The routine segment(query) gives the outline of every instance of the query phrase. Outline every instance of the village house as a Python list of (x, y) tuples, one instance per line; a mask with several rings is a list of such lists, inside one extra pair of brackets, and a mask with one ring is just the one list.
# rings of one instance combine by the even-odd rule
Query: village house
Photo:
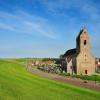
[(95, 62), (96, 66), (96, 70), (100, 69), (100, 58), (96, 58)]
[(51, 65), (55, 64), (55, 61), (51, 60), (29, 60), (28, 63), (28, 65), (32, 66), (45, 65)]

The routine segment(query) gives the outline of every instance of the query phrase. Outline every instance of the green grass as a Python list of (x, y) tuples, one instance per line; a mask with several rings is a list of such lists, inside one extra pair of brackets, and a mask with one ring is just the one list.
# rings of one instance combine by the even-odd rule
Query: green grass
[(84, 88), (79, 87), (68, 84), (66, 84), (58, 82), (44, 78), (34, 75), (26, 71), (25, 66), (20, 63), (19, 61), (11, 60), (0, 60), (0, 100), (99, 100), (100, 98), (100, 92), (95, 91)]
[(79, 78), (85, 80), (95, 81), (100, 82), (100, 76), (98, 75), (90, 75), (92, 76), (84, 75), (73, 75), (73, 77)]

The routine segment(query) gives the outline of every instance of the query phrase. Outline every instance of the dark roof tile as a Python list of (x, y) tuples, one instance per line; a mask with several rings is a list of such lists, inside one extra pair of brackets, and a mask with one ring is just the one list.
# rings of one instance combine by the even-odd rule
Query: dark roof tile
[(71, 49), (67, 51), (66, 51), (64, 55), (63, 54), (64, 57), (67, 56), (76, 54), (76, 49)]

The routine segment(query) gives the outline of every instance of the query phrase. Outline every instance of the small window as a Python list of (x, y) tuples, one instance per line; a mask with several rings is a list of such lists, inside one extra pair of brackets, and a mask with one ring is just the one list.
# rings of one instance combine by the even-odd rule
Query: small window
[(84, 45), (86, 45), (86, 40), (84, 40)]
[(84, 48), (86, 48), (86, 40), (84, 40)]

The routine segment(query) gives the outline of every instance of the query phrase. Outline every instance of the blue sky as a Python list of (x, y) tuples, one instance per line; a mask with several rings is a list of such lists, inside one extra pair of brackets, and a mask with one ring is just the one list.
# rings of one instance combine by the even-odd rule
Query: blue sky
[(75, 48), (76, 46), (76, 37), (82, 26), (86, 26), (90, 34), (91, 51), (96, 57), (100, 57), (100, 31), (99, 33), (100, 25), (100, 0), (0, 0), (0, 58), (5, 57), (59, 57), (59, 55), (64, 53), (67, 50), (71, 48)]

